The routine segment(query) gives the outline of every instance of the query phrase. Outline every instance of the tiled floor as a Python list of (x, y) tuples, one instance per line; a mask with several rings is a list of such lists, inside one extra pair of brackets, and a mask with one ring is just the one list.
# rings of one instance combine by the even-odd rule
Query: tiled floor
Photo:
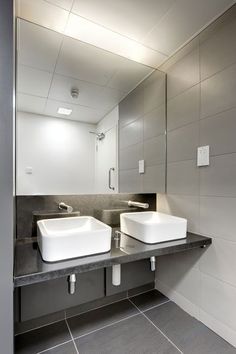
[(188, 314), (156, 290), (147, 292), (74, 317), (16, 336), (15, 349), (15, 354), (34, 354), (38, 353), (51, 354), (169, 354), (236, 354), (236, 349)]

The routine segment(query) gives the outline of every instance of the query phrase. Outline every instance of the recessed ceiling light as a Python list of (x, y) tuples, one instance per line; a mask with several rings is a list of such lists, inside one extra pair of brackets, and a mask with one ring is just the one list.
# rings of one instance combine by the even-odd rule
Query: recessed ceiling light
[(59, 108), (58, 109), (57, 113), (63, 115), (70, 115), (72, 113), (72, 109), (69, 109), (61, 107)]

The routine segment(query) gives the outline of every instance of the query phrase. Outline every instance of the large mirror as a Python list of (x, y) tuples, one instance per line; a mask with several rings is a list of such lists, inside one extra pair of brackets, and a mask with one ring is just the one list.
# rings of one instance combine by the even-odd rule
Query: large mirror
[(16, 100), (17, 104), (16, 125), (16, 183), (17, 195), (51, 195), (74, 194), (132, 192), (163, 192), (165, 184), (165, 74), (150, 67), (36, 24), (22, 19), (17, 19), (17, 37)]

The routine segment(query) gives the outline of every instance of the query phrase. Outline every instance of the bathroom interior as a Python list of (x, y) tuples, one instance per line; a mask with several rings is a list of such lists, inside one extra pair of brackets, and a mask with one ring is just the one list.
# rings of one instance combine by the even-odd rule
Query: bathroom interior
[(13, 0), (2, 0), (0, 15), (0, 298), (0, 354), (227, 354), (236, 353), (236, 217), (236, 2), (228, 0)]

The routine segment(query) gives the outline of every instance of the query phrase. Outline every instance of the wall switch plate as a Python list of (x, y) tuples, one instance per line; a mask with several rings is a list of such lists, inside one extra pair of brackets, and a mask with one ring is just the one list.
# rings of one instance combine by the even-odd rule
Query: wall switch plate
[(33, 168), (29, 166), (25, 168), (25, 173), (28, 174), (32, 174), (33, 172)]
[(209, 145), (205, 146), (198, 147), (197, 152), (197, 166), (209, 166)]
[(144, 160), (139, 160), (139, 173), (142, 174), (145, 172)]

